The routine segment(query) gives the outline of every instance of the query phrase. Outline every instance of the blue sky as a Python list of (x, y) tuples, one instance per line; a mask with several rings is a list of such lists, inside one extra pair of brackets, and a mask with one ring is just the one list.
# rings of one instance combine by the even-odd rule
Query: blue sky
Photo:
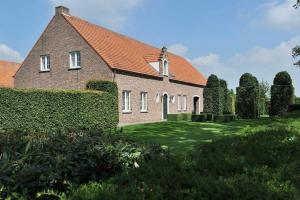
[(275, 73), (286, 69), (292, 76), (299, 97), (300, 95), (300, 70), (291, 65), (294, 61), (291, 55), (291, 48), (300, 42), (300, 11), (292, 8), (295, 0), (228, 0), (224, 1), (216, 0), (188, 0), (182, 1), (164, 0), (60, 0), (0, 0), (0, 59), (22, 61), (26, 56), (54, 14), (54, 5), (65, 5), (69, 7), (72, 14), (122, 33), (158, 47), (167, 46), (169, 50), (185, 57), (207, 76), (213, 72), (228, 81), (231, 88), (235, 88), (242, 73), (247, 72), (253, 73), (259, 80), (264, 79), (271, 83)]

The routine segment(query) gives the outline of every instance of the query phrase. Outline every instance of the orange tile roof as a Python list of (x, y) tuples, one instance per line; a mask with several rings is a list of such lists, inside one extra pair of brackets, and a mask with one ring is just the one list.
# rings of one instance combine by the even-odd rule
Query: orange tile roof
[(6, 61), (0, 61), (0, 87), (13, 87), (14, 85), (14, 77), (13, 77), (19, 68), (20, 66), (20, 64), (18, 63)]
[[(90, 23), (86, 21), (73, 16), (62, 14), (64, 17), (74, 28), (87, 42), (104, 60), (112, 69), (122, 70), (142, 74), (153, 76), (159, 76), (159, 74), (148, 62), (158, 62), (161, 49), (156, 48), (149, 45), (99, 26)], [(171, 79), (188, 83), (199, 85), (206, 85), (206, 78), (185, 59), (179, 56), (169, 53), (168, 52), (169, 63), (169, 70), (172, 75)]]

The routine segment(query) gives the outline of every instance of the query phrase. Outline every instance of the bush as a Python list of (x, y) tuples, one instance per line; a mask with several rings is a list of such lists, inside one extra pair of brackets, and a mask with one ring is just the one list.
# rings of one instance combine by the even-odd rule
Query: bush
[(134, 163), (142, 160), (145, 150), (131, 141), (118, 136), (109, 134), (92, 133), (36, 133), (14, 132), (6, 132), (0, 134), (0, 185), (4, 186), (10, 194), (17, 193), (27, 196), (31, 199), (36, 196), (37, 192), (50, 189), (62, 192), (67, 191), (70, 185), (85, 183), (91, 181), (98, 181), (112, 176), (124, 169), (132, 167)]
[(217, 122), (222, 122), (220, 123), (225, 122), (230, 122), (236, 120), (236, 116), (235, 115), (227, 114), (229, 115), (214, 116), (214, 121)]
[(184, 162), (171, 155), (149, 162), (141, 163), (141, 167), (136, 169), (129, 169), (128, 173), (124, 173), (107, 181), (99, 183), (92, 183), (74, 189), (70, 194), (69, 199), (73, 199), (80, 200), (86, 197), (90, 200), (103, 199), (122, 199), (126, 200), (145, 199), (198, 199), (205, 200), (214, 199), (233, 200), (243, 199), (286, 200), (284, 199), (294, 200), (299, 199), (297, 193), (300, 189), (299, 152), (299, 134), (296, 130), (286, 129), (275, 130), (271, 129), (263, 132), (250, 133), (240, 136), (228, 137), (224, 139), (219, 139), (210, 143), (203, 143), (192, 153), (191, 157), (187, 157)]
[(117, 93), (118, 89), (116, 83), (109, 81), (101, 81), (93, 80), (88, 82), (86, 88), (92, 90), (96, 90), (112, 93)]
[(279, 72), (274, 79), (274, 85), (272, 85), (271, 90), (271, 107), (270, 114), (271, 116), (282, 115), (286, 114), (288, 110), (288, 106), (292, 104), (293, 103), (294, 95), (294, 88), (292, 84), (292, 80), (287, 72)]
[(41, 131), (64, 130), (93, 130), (114, 129), (118, 123), (118, 98), (116, 93), (101, 92), (95, 91), (56, 91), (40, 90), (14, 89), (0, 88), (0, 128), (5, 129), (32, 130)]
[(191, 121), (192, 119), (192, 114), (188, 113), (183, 113), (181, 114), (168, 114), (167, 119), (169, 121), (175, 121), (173, 122), (180, 121)]
[(259, 85), (257, 80), (256, 77), (255, 77), (248, 73), (245, 74), (240, 77), (240, 85), (237, 89), (236, 110), (237, 115), (241, 118), (258, 118), (259, 116), (259, 109), (260, 107), (259, 102), (260, 98)]
[(217, 76), (213, 75), (211, 75), (208, 79), (207, 87), (205, 88), (204, 89), (203, 95), (204, 97), (204, 112), (208, 113), (212, 113), (217, 115), (221, 115), (223, 114), (224, 104), (224, 89), (220, 87), (220, 82)]
[(192, 122), (205, 122), (207, 119), (207, 115), (206, 114), (202, 114), (200, 115), (192, 115)]

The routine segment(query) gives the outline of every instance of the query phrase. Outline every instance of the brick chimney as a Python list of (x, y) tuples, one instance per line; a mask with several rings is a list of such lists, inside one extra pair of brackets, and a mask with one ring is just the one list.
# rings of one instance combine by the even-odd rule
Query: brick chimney
[(70, 11), (69, 8), (62, 6), (57, 6), (59, 7), (55, 7), (55, 12), (56, 16), (58, 14), (65, 14), (70, 15)]

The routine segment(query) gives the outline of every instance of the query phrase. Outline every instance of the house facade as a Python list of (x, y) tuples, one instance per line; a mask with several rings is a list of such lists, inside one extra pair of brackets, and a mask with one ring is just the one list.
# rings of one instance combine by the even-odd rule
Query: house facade
[(167, 114), (188, 113), (200, 113), (203, 109), (203, 88), (206, 83), (206, 78), (186, 60), (181, 57), (168, 52), (167, 48), (163, 47), (162, 49), (156, 48), (144, 43), (93, 24), (86, 21), (70, 15), (68, 8), (60, 6), (55, 9), (56, 13), (43, 33), (32, 49), (15, 76), (15, 86), (21, 88), (69, 89), (85, 89), (86, 83), (90, 80), (107, 80), (116, 82), (118, 86), (119, 104), (119, 114), (120, 124), (126, 124), (152, 122), (161, 121), (165, 119)]
[(0, 87), (14, 87), (14, 76), (17, 70), (19, 69), (20, 65), (21, 64), (13, 62), (7, 61), (1, 61), (0, 59)]

